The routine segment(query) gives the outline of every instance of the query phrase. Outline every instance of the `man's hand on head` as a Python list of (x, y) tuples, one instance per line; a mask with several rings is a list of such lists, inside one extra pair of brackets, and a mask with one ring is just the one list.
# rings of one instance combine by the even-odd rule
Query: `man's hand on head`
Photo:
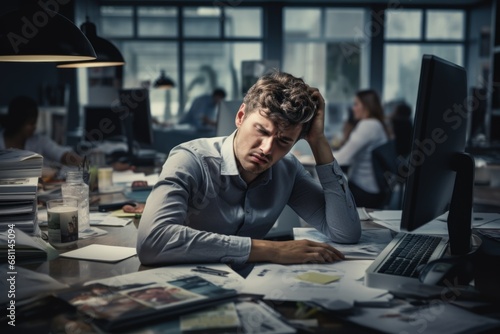
[(312, 119), (310, 128), (308, 132), (305, 137), (305, 140), (311, 145), (315, 145), (319, 141), (324, 139), (324, 129), (325, 107), (325, 101), (323, 97), (317, 88), (309, 87), (309, 92), (312, 99), (316, 106), (315, 116)]
[(309, 91), (311, 98), (316, 104), (316, 112), (314, 118), (312, 119), (310, 129), (304, 138), (308, 143), (313, 153), (317, 165), (321, 165), (331, 163), (334, 159), (330, 145), (324, 133), (325, 111), (325, 100), (317, 88), (309, 87)]

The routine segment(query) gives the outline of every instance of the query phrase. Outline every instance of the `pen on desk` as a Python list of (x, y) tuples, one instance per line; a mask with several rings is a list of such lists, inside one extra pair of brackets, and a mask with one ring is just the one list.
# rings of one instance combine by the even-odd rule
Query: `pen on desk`
[(204, 273), (207, 274), (219, 276), (223, 276), (226, 277), (228, 273), (218, 272), (210, 270), (200, 269), (196, 268), (192, 268), (191, 271)]
[(208, 271), (216, 272), (218, 273), (229, 274), (229, 272), (227, 271), (217, 269), (201, 266), (196, 266), (197, 269)]

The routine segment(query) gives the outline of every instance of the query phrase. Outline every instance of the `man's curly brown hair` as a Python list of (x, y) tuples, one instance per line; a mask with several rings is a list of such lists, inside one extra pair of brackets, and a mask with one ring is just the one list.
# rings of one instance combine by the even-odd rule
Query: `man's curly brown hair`
[(310, 126), (312, 120), (315, 114), (317, 102), (312, 99), (308, 90), (309, 86), (302, 79), (285, 72), (274, 71), (269, 74), (263, 76), (250, 88), (244, 98), (245, 110), (246, 115), (257, 110), (261, 113), (265, 114), (278, 128), (280, 132), (291, 126), (302, 124), (302, 129), (299, 138), (303, 138), (306, 134)]

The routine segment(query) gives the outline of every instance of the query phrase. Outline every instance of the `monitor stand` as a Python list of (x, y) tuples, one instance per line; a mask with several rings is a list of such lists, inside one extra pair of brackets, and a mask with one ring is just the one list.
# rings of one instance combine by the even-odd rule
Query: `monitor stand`
[(450, 252), (452, 256), (467, 255), (471, 250), (471, 229), (473, 198), (473, 190), (475, 165), (474, 158), (470, 155), (466, 153), (456, 153), (451, 160), (451, 169), (456, 170), (455, 182), (449, 210), (447, 225), (449, 238)]

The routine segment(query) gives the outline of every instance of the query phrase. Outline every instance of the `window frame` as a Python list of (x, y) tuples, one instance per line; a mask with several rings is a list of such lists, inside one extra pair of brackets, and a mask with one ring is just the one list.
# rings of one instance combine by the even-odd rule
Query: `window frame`
[[(410, 7), (402, 9), (415, 10), (420, 10), (422, 13), (421, 18), (422, 16), (420, 38), (386, 38), (385, 31), (383, 36), (382, 57), (382, 71), (381, 84), (382, 90), (381, 97), (384, 103), (389, 102), (390, 101), (384, 101), (386, 80), (385, 75), (386, 71), (385, 64), (385, 53), (388, 46), (415, 45), (441, 45), (460, 46), (462, 50), (462, 55), (463, 65), (466, 69), (468, 61), (466, 48), (468, 40), (467, 41), (468, 21), (468, 10), (461, 8), (450, 8), (434, 7), (430, 8), (416, 7)], [(461, 39), (445, 39), (427, 38), (427, 21), (428, 13), (433, 11), (449, 11), (447, 12), (459, 11), (463, 13), (463, 33)], [(387, 18), (386, 14), (388, 10), (399, 10), (397, 9), (386, 9), (384, 13), (384, 25), (387, 24)], [(411, 108), (415, 109), (414, 104)]]
[[(177, 45), (177, 63), (178, 65), (177, 76), (179, 80), (176, 85), (178, 95), (179, 107), (177, 111), (177, 115), (182, 115), (185, 107), (185, 98), (186, 94), (185, 87), (185, 63), (184, 59), (185, 43), (211, 43), (215, 42), (226, 43), (243, 43), (247, 42), (260, 43), (262, 52), (261, 56), (262, 60), (265, 53), (265, 44), (266, 40), (264, 30), (265, 24), (264, 20), (266, 16), (266, 7), (253, 3), (247, 3), (239, 1), (234, 1), (234, 4), (223, 2), (211, 4), (214, 6), (218, 6), (220, 10), (219, 29), (219, 37), (185, 36), (184, 31), (185, 18), (184, 13), (186, 8), (207, 7), (207, 3), (190, 2), (181, 4), (177, 3), (164, 2), (152, 3), (148, 2), (132, 1), (125, 3), (116, 3), (112, 1), (103, 1), (98, 5), (99, 11), (101, 7), (109, 6), (114, 7), (132, 7), (132, 20), (133, 34), (130, 36), (117, 37), (102, 35), (106, 38), (119, 45), (124, 42), (175, 42)], [(140, 7), (175, 7), (177, 11), (177, 36), (140, 36), (138, 32), (139, 20), (138, 12)], [(241, 8), (250, 8), (260, 10), (261, 32), (261, 37), (237, 36), (226, 36), (225, 30), (225, 17), (226, 7)]]

